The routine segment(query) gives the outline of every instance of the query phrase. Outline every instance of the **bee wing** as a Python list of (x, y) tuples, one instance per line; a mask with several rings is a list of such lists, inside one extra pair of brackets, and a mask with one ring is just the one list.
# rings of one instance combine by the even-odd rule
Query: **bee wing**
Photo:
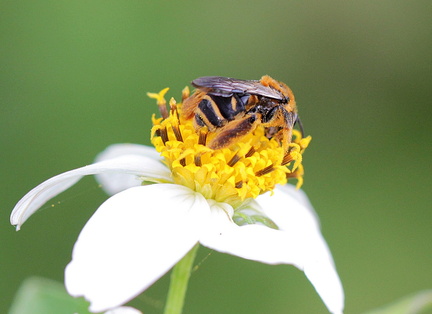
[(247, 80), (235, 79), (226, 77), (212, 76), (207, 76), (195, 79), (192, 83), (193, 86), (209, 94), (217, 96), (229, 97), (235, 94), (247, 94), (258, 95), (274, 99), (281, 100), (283, 99), (283, 96), (277, 91), (271, 88), (262, 85), (259, 80)]

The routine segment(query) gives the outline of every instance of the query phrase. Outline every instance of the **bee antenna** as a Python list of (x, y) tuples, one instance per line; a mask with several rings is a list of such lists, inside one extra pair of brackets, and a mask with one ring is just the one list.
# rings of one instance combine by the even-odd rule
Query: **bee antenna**
[(300, 130), (302, 137), (303, 139), (304, 135), (304, 132), (303, 125), (299, 117), (298, 115), (295, 121), (295, 124), (297, 124)]

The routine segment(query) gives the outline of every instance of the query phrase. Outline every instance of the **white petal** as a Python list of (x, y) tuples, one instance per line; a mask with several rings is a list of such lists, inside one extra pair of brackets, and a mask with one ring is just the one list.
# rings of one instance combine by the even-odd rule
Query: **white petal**
[[(160, 154), (154, 149), (156, 148), (137, 144), (113, 144), (108, 147), (97, 156), (95, 162), (98, 162), (118, 157), (124, 155), (135, 155), (148, 157), (154, 160), (162, 161)], [(95, 178), (107, 194), (112, 195), (134, 186), (139, 186), (143, 180), (134, 175), (124, 173), (120, 173), (104, 173), (96, 174)], [(167, 179), (170, 176), (166, 175)], [(171, 182), (170, 178), (169, 182)]]
[(111, 159), (76, 169), (66, 172), (51, 178), (40, 184), (25, 195), (17, 204), (13, 210), (10, 219), (12, 225), (16, 225), (18, 230), (25, 221), (38, 209), (50, 199), (72, 186), (84, 176), (107, 172), (118, 173), (125, 173), (136, 176), (141, 176), (158, 178), (163, 179), (170, 179), (170, 174), (166, 167), (159, 162), (150, 158), (136, 155), (126, 155), (117, 158)]
[(335, 268), (332, 256), (327, 244), (320, 231), (320, 227), (315, 212), (310, 205), (305, 194), (302, 194), (303, 200), (298, 201), (298, 197), (293, 198), (293, 190), (286, 194), (286, 189), (275, 189), (274, 195), (266, 194), (257, 198), (257, 202), (260, 204), (264, 211), (279, 227), (282, 230), (296, 240), (298, 246), (302, 248), (301, 257), (303, 259), (297, 267), (303, 270), (321, 297), (331, 313), (342, 313), (344, 306), (344, 294), (341, 282)]
[(256, 201), (261, 207), (263, 212), (278, 225), (279, 229), (302, 232), (303, 231), (307, 233), (312, 230), (316, 231), (320, 229), (318, 218), (307, 197), (303, 192), (292, 187), (277, 186), (273, 193), (267, 193), (258, 197)]
[(156, 160), (162, 160), (162, 158), (155, 148), (143, 145), (138, 144), (126, 143), (122, 143), (120, 144), (113, 144), (109, 146), (103, 151), (96, 156), (95, 162), (105, 161), (103, 160), (112, 159), (124, 155), (138, 155), (150, 158)]
[(91, 302), (90, 310), (97, 312), (122, 305), (146, 289), (178, 262), (198, 241), (202, 228), (206, 226), (209, 213), (209, 207), (205, 199), (199, 194), (185, 187), (172, 184), (155, 184), (146, 186), (134, 187), (115, 195), (102, 204), (83, 229), (75, 245), (72, 260), (65, 270), (65, 281), (68, 292), (75, 296), (83, 296)]
[(314, 209), (308, 197), (304, 191), (300, 189), (297, 189), (294, 185), (290, 184), (287, 184), (283, 185), (277, 185), (275, 191), (278, 191), (275, 193), (279, 193), (279, 191), (281, 191), (285, 194), (287, 194), (291, 196), (299, 202), (308, 209), (308, 210), (314, 217), (317, 223), (319, 224), (319, 219), (318, 215)]
[(221, 215), (212, 215), (213, 228), (208, 231), (199, 241), (204, 245), (218, 251), (269, 264), (292, 264), (304, 271), (330, 311), (334, 313), (339, 313), (343, 312), (344, 294), (340, 280), (336, 272), (331, 254), (325, 241), (320, 232), (318, 222), (313, 211), (305, 206), (303, 201), (299, 202), (283, 189), (277, 189), (272, 196), (268, 194), (260, 196), (256, 200), (266, 215), (279, 226), (280, 230), (276, 230), (260, 225), (253, 225), (237, 226)]
[(125, 306), (127, 307), (119, 307), (108, 311), (103, 314), (142, 314), (142, 312), (132, 307)]
[(211, 224), (200, 239), (200, 243), (205, 246), (220, 252), (235, 255), (244, 258), (270, 264), (275, 264), (288, 263), (300, 266), (302, 261), (301, 254), (302, 249), (295, 240), (289, 236), (286, 232), (269, 228), (262, 225), (250, 225), (238, 226), (228, 219), (224, 211), (219, 211), (219, 214), (212, 210)]

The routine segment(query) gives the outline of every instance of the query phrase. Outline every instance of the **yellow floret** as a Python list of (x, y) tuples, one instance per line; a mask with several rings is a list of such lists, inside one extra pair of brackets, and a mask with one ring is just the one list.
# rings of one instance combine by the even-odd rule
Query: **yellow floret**
[[(173, 98), (170, 102), (170, 111), (166, 118), (158, 118), (152, 117), (153, 126), (151, 132), (151, 141), (166, 163), (171, 170), (173, 179), (176, 184), (186, 186), (200, 193), (208, 199), (228, 203), (235, 207), (239, 206), (245, 200), (273, 190), (276, 184), (286, 185), (288, 178), (297, 178), (297, 187), (301, 186), (303, 179), (302, 155), (311, 140), (310, 136), (302, 138), (301, 133), (296, 130), (293, 131), (293, 138), (286, 153), (276, 139), (267, 139), (263, 126), (258, 126), (254, 131), (241, 138), (241, 140), (226, 148), (214, 150), (200, 143), (200, 137), (191, 120), (184, 119), (181, 114), (181, 103), (177, 104)], [(167, 88), (158, 93), (149, 93), (150, 97), (156, 99), (159, 106), (167, 104), (164, 98)], [(207, 141), (211, 140), (213, 133), (207, 132)], [(201, 132), (206, 132), (204, 128)]]

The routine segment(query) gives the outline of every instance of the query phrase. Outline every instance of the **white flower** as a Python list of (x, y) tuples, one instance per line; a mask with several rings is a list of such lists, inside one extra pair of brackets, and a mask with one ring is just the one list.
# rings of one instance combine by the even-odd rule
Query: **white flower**
[[(206, 199), (200, 194), (186, 187), (172, 183), (169, 169), (162, 163), (159, 155), (153, 148), (130, 144), (118, 144), (111, 146), (99, 156), (94, 164), (63, 173), (44, 182), (29, 192), (15, 207), (11, 216), (11, 223), (19, 229), (26, 219), (48, 200), (76, 183), (82, 176), (94, 174), (105, 190), (112, 196), (100, 206), (84, 227), (73, 249), (72, 260), (66, 268), (65, 275), (66, 288), (72, 296), (83, 296), (91, 302), (90, 311), (104, 311), (122, 305), (144, 291), (169, 270), (198, 242), (211, 249), (248, 259), (270, 264), (291, 264), (304, 271), (331, 313), (342, 313), (344, 301), (343, 289), (335, 268), (331, 254), (321, 233), (317, 217), (305, 194), (289, 185), (278, 186), (272, 195), (267, 193), (241, 207), (242, 214), (257, 213), (277, 224), (278, 229), (273, 229), (264, 224), (248, 224), (239, 226), (233, 222), (234, 209), (228, 204)], [(160, 182), (158, 184), (142, 185), (142, 181)]]
[(120, 307), (112, 309), (104, 313), (105, 314), (142, 314), (142, 312), (134, 308), (125, 306), (126, 307)]

